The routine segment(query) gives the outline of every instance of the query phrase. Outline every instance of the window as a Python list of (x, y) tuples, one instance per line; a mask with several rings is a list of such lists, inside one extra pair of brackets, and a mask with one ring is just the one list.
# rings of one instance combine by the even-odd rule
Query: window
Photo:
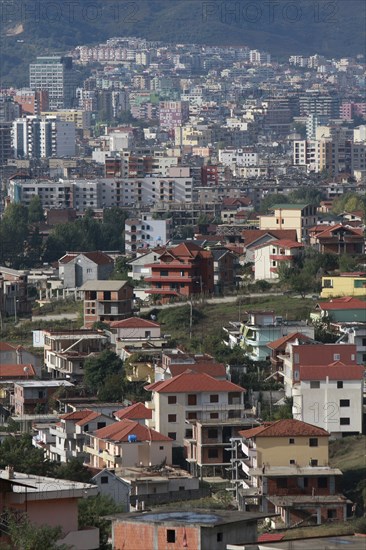
[(159, 450), (164, 450), (164, 446), (159, 446)]
[(188, 412), (187, 415), (187, 419), (189, 420), (193, 420), (197, 419), (197, 413), (195, 412)]
[(185, 437), (188, 439), (192, 439), (193, 435), (193, 433), (192, 429), (186, 429), (185, 432)]
[(309, 441), (309, 446), (312, 447), (318, 447), (318, 438), (310, 438)]
[(303, 481), (304, 488), (307, 488), (308, 486), (308, 479), (309, 478), (305, 477), (304, 476)]
[(295, 465), (296, 463), (295, 459), (290, 459), (289, 463), (291, 464), (289, 465)]
[(108, 484), (108, 476), (102, 476), (101, 479), (101, 484)]
[(223, 532), (218, 532), (217, 535), (217, 542), (222, 542), (223, 540)]
[(208, 428), (207, 435), (208, 439), (217, 439), (218, 435), (218, 430), (214, 428), (210, 428), (209, 430)]
[(287, 478), (280, 478), (278, 479), (277, 480), (277, 488), (287, 488)]
[(145, 338), (150, 338), (151, 336), (151, 331), (145, 331)]
[(175, 543), (176, 541), (176, 534), (175, 530), (171, 529), (167, 529), (167, 542), (170, 543)]
[(171, 423), (175, 423), (176, 421), (176, 415), (174, 414), (169, 414), (168, 417), (168, 422)]
[(218, 394), (213, 394), (211, 395), (210, 396), (210, 403), (217, 403), (219, 402), (219, 398)]
[(97, 429), (100, 429), (105, 427), (106, 426), (106, 422), (98, 422), (97, 425)]
[(324, 279), (323, 286), (325, 288), (333, 288), (333, 280), (331, 279)]
[(362, 346), (365, 347), (366, 347), (366, 338), (362, 338)]
[(350, 400), (348, 399), (341, 399), (339, 403), (339, 406), (342, 407), (349, 407), (350, 405)]
[(177, 399), (176, 395), (169, 395), (168, 398), (168, 404), (175, 404), (177, 403)]
[(348, 417), (341, 417), (340, 420), (340, 425), (350, 425), (350, 418)]
[(327, 512), (327, 518), (330, 519), (335, 519), (337, 514), (336, 509), (328, 509)]
[(188, 397), (188, 405), (193, 406), (195, 406), (197, 403), (197, 395), (195, 394), (189, 394)]
[(210, 419), (218, 419), (219, 417), (219, 413), (215, 412), (214, 413), (210, 413)]
[(218, 449), (216, 448), (209, 448), (208, 451), (208, 457), (209, 459), (218, 458)]
[(320, 387), (320, 381), (310, 381), (310, 389), (319, 389)]
[(318, 488), (327, 488), (328, 486), (328, 481), (326, 477), (319, 477), (318, 480), (318, 484), (317, 482)]
[(176, 440), (176, 432), (168, 432), (168, 437), (173, 440)]
[(169, 275), (169, 271), (164, 269), (165, 270), (160, 270), (160, 276), (164, 276), (164, 277)]
[(333, 354), (333, 360), (335, 361), (339, 361), (340, 359), (340, 354)]
[(316, 459), (310, 459), (309, 463), (311, 467), (315, 467), (318, 466), (318, 460)]
[(289, 444), (295, 444), (295, 439), (294, 438), (290, 438), (289, 440)]
[(343, 389), (343, 381), (337, 381), (337, 389)]

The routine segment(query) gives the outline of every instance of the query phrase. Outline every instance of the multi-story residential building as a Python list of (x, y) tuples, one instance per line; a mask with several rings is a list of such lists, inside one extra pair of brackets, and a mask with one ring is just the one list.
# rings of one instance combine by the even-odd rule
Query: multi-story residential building
[(322, 277), (322, 286), (321, 297), (326, 298), (344, 296), (355, 296), (366, 297), (366, 272), (350, 272), (348, 273), (342, 273), (336, 276), (326, 276)]
[(43, 111), (47, 111), (49, 106), (49, 98), (48, 91), (40, 89), (34, 90), (25, 88), (17, 90), (13, 100), (21, 107), (21, 115), (40, 115)]
[(219, 294), (236, 287), (237, 283), (236, 276), (236, 269), (238, 262), (237, 256), (232, 252), (226, 248), (213, 248), (211, 251), (213, 256), (214, 278), (214, 292)]
[(38, 57), (35, 63), (30, 64), (30, 88), (37, 91), (40, 90), (48, 92), (49, 102), (49, 108), (53, 110), (63, 108), (71, 108), (75, 99), (75, 91), (76, 91), (71, 57), (45, 56), (43, 57)]
[(287, 230), (288, 229), (276, 230), (245, 229), (240, 233), (244, 242), (245, 262), (243, 263), (254, 263), (255, 249), (268, 242), (279, 240), (284, 240), (297, 241), (297, 233), (295, 229)]
[(184, 373), (187, 369), (199, 373), (204, 373), (214, 378), (221, 380), (226, 380), (227, 376), (226, 368), (223, 363), (217, 363), (211, 355), (205, 354), (187, 354), (178, 348), (173, 350), (164, 350), (161, 358), (161, 362), (155, 366), (155, 381), (166, 380)]
[(115, 346), (116, 352), (118, 355), (123, 354), (123, 350), (125, 347), (134, 349), (147, 347), (160, 349), (168, 342), (161, 333), (161, 329), (160, 324), (151, 320), (145, 319), (138, 317), (131, 317), (123, 320), (111, 322), (109, 331), (111, 343)]
[(219, 162), (225, 165), (230, 166), (257, 166), (259, 159), (258, 153), (252, 148), (244, 148), (242, 149), (219, 149)]
[(80, 288), (84, 293), (84, 327), (89, 328), (96, 322), (103, 322), (108, 323), (131, 317), (132, 313), (133, 291), (133, 287), (126, 281), (88, 281)]
[(239, 343), (245, 353), (252, 361), (258, 362), (268, 360), (270, 356), (268, 344), (282, 337), (297, 331), (302, 333), (310, 338), (314, 338), (314, 328), (309, 326), (304, 322), (299, 321), (289, 322), (283, 322), (283, 318), (276, 316), (275, 312), (271, 311), (248, 311), (248, 321), (242, 324), (240, 328), (241, 337)]
[(42, 117), (29, 115), (25, 117), (16, 119), (13, 123), (12, 130), (12, 143), (15, 158), (32, 158), (67, 157), (75, 155), (75, 124), (72, 122), (67, 122), (60, 120), (57, 116)]
[(157, 262), (146, 266), (151, 268), (151, 276), (145, 279), (151, 286), (147, 292), (154, 295), (160, 295), (163, 299), (167, 300), (178, 297), (189, 297), (194, 294), (198, 295), (206, 293), (211, 294), (214, 289), (214, 280), (213, 257), (212, 252), (203, 249), (199, 246), (191, 242), (186, 242), (171, 248), (167, 248), (164, 252), (160, 254)]
[(356, 346), (344, 344), (324, 344), (317, 342), (300, 343), (300, 341), (295, 341), (286, 343), (285, 353), (278, 355), (283, 362), (284, 384), (286, 396), (291, 397), (293, 385), (299, 380), (299, 367), (302, 366), (322, 365), (326, 366), (336, 362), (340, 362), (347, 365), (357, 365)]
[(335, 361), (327, 365), (320, 358), (317, 363), (306, 365), (298, 364), (294, 371), (295, 380), (292, 387), (293, 411), (293, 418), (306, 422), (310, 422), (328, 431), (334, 437), (340, 437), (362, 433), (363, 417), (363, 393), (364, 367), (355, 363), (347, 364), (340, 361)]
[(11, 203), (20, 203), (28, 206), (33, 196), (39, 196), (43, 209), (55, 209), (60, 207), (64, 207), (68, 208), (73, 207), (72, 192), (71, 184), (65, 184), (65, 182), (60, 181), (29, 179), (22, 179), (15, 177), (10, 179), (7, 186), (7, 191)]
[(338, 341), (344, 343), (356, 345), (357, 361), (358, 364), (366, 366), (366, 323), (349, 322), (351, 323), (340, 323), (337, 325), (331, 325), (338, 330), (341, 335)]
[(86, 409), (81, 409), (61, 416), (60, 421), (54, 426), (50, 428), (50, 435), (55, 437), (54, 443), (49, 446), (48, 457), (53, 461), (65, 463), (74, 458), (79, 458), (83, 457), (85, 440), (87, 436), (87, 432), (93, 432), (115, 423), (114, 419), (98, 412)]
[(42, 109), (40, 115), (45, 116), (56, 117), (65, 122), (72, 122), (75, 126), (75, 128), (82, 130), (86, 130), (90, 128), (91, 124), (91, 113), (88, 111), (80, 109), (59, 109), (55, 111), (49, 111), (46, 109)]
[(254, 276), (255, 280), (266, 280), (270, 281), (278, 279), (278, 273), (281, 266), (286, 267), (292, 267), (297, 258), (302, 254), (304, 246), (303, 244), (289, 240), (274, 240), (256, 247), (254, 255)]
[(299, 332), (293, 332), (289, 334), (271, 342), (267, 346), (271, 351), (270, 361), (272, 369), (277, 372), (279, 371), (283, 371), (283, 361), (280, 357), (285, 354), (287, 344), (290, 342), (306, 343), (310, 343), (311, 339), (307, 336)]
[(297, 234), (297, 240), (301, 243), (307, 242), (308, 238), (309, 229), (317, 223), (318, 218), (315, 206), (307, 204), (280, 204), (272, 207), (273, 215), (259, 216), (260, 224), (260, 229), (276, 230), (280, 229), (295, 229)]
[(165, 434), (175, 441), (175, 446), (180, 447), (187, 445), (193, 461), (197, 456), (193, 450), (197, 443), (196, 439), (191, 441), (193, 434), (193, 428), (191, 423), (198, 423), (206, 429), (208, 423), (213, 427), (220, 427), (215, 437), (211, 439), (210, 444), (214, 446), (220, 442), (220, 451), (218, 455), (208, 460), (207, 449), (201, 451), (204, 455), (202, 464), (207, 463), (222, 464), (223, 460), (224, 445), (222, 439), (224, 426), (238, 425), (238, 419), (243, 423), (245, 418), (244, 411), (244, 388), (225, 380), (216, 379), (205, 373), (200, 373), (190, 369), (189, 364), (186, 371), (181, 374), (169, 379), (156, 382), (145, 387), (148, 391), (152, 391), (152, 401), (145, 404), (153, 410), (153, 421), (147, 421), (147, 425), (152, 426), (160, 432)]
[(14, 410), (15, 415), (20, 416), (44, 412), (47, 413), (48, 409), (48, 403), (51, 396), (62, 386), (72, 387), (74, 385), (69, 382), (64, 380), (61, 381), (51, 380), (44, 381), (28, 380), (15, 383), (14, 386), (14, 394), (11, 396), (10, 403)]
[(125, 225), (125, 252), (131, 254), (135, 254), (140, 249), (146, 249), (164, 245), (170, 240), (172, 233), (172, 224), (170, 219), (161, 220), (155, 219), (149, 214), (143, 214), (141, 218), (131, 218), (126, 220)]
[(9, 159), (13, 158), (12, 135), (12, 122), (4, 122), (0, 121), (0, 166), (6, 164)]
[(158, 261), (161, 250), (156, 249), (147, 252), (139, 251), (134, 259), (129, 260), (128, 266), (132, 270), (128, 272), (128, 276), (134, 280), (138, 281), (147, 277), (151, 276), (151, 268), (147, 266), (154, 262)]
[(97, 331), (87, 330), (65, 331), (50, 331), (44, 331), (44, 363), (48, 373), (55, 379), (66, 378), (76, 381), (82, 379), (84, 374), (84, 364), (87, 359), (104, 350), (109, 342), (108, 337)]
[(80, 288), (87, 280), (108, 280), (114, 268), (114, 260), (107, 254), (100, 251), (92, 252), (69, 252), (59, 259), (58, 263), (59, 269), (59, 277), (63, 282), (63, 288)]
[(309, 235), (310, 245), (322, 253), (334, 253), (338, 255), (344, 254), (357, 255), (364, 254), (365, 248), (365, 241), (362, 228), (351, 227), (340, 223), (341, 224), (329, 225), (320, 224), (309, 230)]
[(86, 455), (86, 464), (93, 468), (101, 469), (106, 468), (114, 469), (125, 467), (138, 465), (143, 466), (151, 466), (158, 465), (164, 462), (168, 464), (172, 464), (172, 440), (171, 438), (143, 425), (138, 422), (127, 419), (123, 419), (110, 425), (90, 433), (84, 446), (84, 451)]
[(297, 420), (290, 419), (264, 423), (258, 427), (241, 431), (238, 438), (232, 440), (232, 477), (239, 508), (244, 509), (251, 503), (251, 510), (256, 504), (262, 512), (280, 514), (280, 519), (275, 519), (275, 526), (292, 526), (298, 522), (319, 524), (335, 519), (346, 521), (348, 500), (340, 494), (340, 481), (342, 473), (339, 469), (329, 467), (329, 454), (328, 447), (329, 433), (320, 427)]
[(187, 122), (189, 117), (189, 103), (185, 101), (161, 101), (159, 107), (159, 119), (160, 127), (171, 130), (180, 126)]
[(339, 114), (339, 97), (336, 95), (328, 95), (315, 91), (307, 91), (305, 95), (300, 95), (299, 100), (300, 112), (300, 116), (312, 114), (317, 115), (326, 115), (334, 119), (338, 118)]
[(28, 296), (28, 276), (26, 272), (21, 270), (15, 270), (4, 266), (0, 266), (0, 314), (5, 315), (13, 316), (17, 319), (17, 315), (27, 314), (31, 312), (31, 301)]
[(15, 365), (31, 365), (35, 372), (37, 377), (41, 378), (41, 369), (43, 361), (39, 356), (29, 351), (22, 346), (11, 344), (7, 342), (3, 341), (0, 344), (0, 365), (4, 365), (8, 364)]

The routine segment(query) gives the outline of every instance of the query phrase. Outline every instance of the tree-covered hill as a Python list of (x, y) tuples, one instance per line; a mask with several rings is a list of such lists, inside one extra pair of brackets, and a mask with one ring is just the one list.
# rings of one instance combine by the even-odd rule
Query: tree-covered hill
[(28, 81), (28, 65), (38, 54), (57, 51), (65, 52), (77, 45), (97, 43), (114, 36), (138, 36), (153, 40), (224, 45), (245, 45), (270, 51), (275, 57), (286, 58), (290, 53), (309, 55), (317, 53), (330, 57), (351, 56), (365, 53), (364, 32), (366, 4), (359, 0), (278, 0), (271, 2), (267, 0), (239, 0), (233, 1), (211, 0), (113, 0), (101, 1), (78, 0), (74, 2), (35, 0), (20, 3), (14, 0), (8, 0), (1, 5), (1, 40), (0, 67), (3, 86), (11, 84), (26, 85)]

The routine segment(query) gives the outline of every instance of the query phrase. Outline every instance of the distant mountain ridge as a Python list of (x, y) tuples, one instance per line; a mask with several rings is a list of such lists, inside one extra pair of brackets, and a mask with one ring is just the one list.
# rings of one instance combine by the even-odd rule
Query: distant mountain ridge
[(69, 50), (77, 45), (98, 43), (114, 36), (138, 36), (153, 40), (184, 43), (198, 43), (212, 45), (246, 45), (253, 49), (261, 49), (281, 58), (291, 55), (310, 55), (317, 53), (330, 57), (344, 57), (365, 54), (366, 3), (361, 0), (207, 0), (107, 0), (103, 2), (84, 0), (65, 2), (61, 0), (17, 2), (9, 0), (1, 5), (1, 39), (0, 66), (2, 85), (10, 84), (13, 78), (18, 85), (25, 85), (28, 77), (26, 67), (36, 56), (45, 52)]

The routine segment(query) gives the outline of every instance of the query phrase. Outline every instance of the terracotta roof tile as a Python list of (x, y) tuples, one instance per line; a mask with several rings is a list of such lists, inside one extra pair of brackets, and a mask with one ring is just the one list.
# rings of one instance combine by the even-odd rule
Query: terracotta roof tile
[[(167, 380), (156, 382), (145, 387), (146, 390), (162, 393), (209, 392), (213, 391), (218, 392), (245, 392), (246, 390), (240, 386), (226, 380), (218, 380), (205, 373), (199, 373), (195, 372), (188, 367), (186, 371), (179, 375)], [(191, 366), (194, 370), (194, 365)]]
[(327, 302), (320, 302), (316, 305), (321, 309), (326, 311), (329, 310), (342, 310), (357, 309), (361, 309), (361, 310), (366, 308), (366, 302), (361, 300), (357, 298), (348, 296), (348, 297), (335, 298)]
[(168, 437), (135, 421), (127, 419), (122, 420), (98, 430), (93, 433), (94, 436), (100, 439), (106, 439), (117, 442), (128, 442), (128, 435), (136, 435), (138, 441), (173, 441)]
[(307, 341), (311, 341), (312, 339), (305, 335), (299, 332), (295, 332), (282, 337), (274, 341), (267, 344), (267, 347), (274, 350), (281, 349), (285, 349), (285, 345), (289, 342), (294, 342), (295, 340), (299, 340), (299, 342)]
[(137, 317), (131, 317), (126, 319), (112, 322), (110, 324), (111, 328), (159, 328), (160, 324), (155, 322)]
[(120, 420), (125, 419), (137, 420), (146, 419), (152, 419), (152, 410), (148, 409), (143, 403), (135, 403), (135, 404), (119, 410), (114, 413), (114, 416)]
[(207, 374), (213, 378), (226, 377), (226, 369), (224, 363), (206, 362), (198, 362), (188, 366), (187, 363), (179, 364), (171, 364), (168, 368), (173, 378), (181, 374), (187, 370), (187, 368), (197, 373), (203, 373)]
[(362, 365), (346, 365), (340, 362), (336, 362), (328, 365), (313, 365), (300, 367), (300, 380), (308, 381), (313, 380), (325, 380), (327, 376), (331, 380), (339, 380), (343, 381), (348, 380), (363, 380), (365, 369)]
[[(5, 380), (3, 379), (24, 378), (32, 378), (36, 375), (32, 364), (5, 364), (1, 363), (0, 366), (0, 379)], [(24, 370), (27, 369), (27, 371)]]
[(329, 437), (329, 433), (325, 430), (316, 426), (294, 419), (283, 419), (276, 421), (266, 423), (262, 426), (247, 430), (243, 430), (239, 432), (240, 436), (245, 437), (246, 439), (254, 437), (286, 437), (301, 436), (305, 437), (310, 436)]

